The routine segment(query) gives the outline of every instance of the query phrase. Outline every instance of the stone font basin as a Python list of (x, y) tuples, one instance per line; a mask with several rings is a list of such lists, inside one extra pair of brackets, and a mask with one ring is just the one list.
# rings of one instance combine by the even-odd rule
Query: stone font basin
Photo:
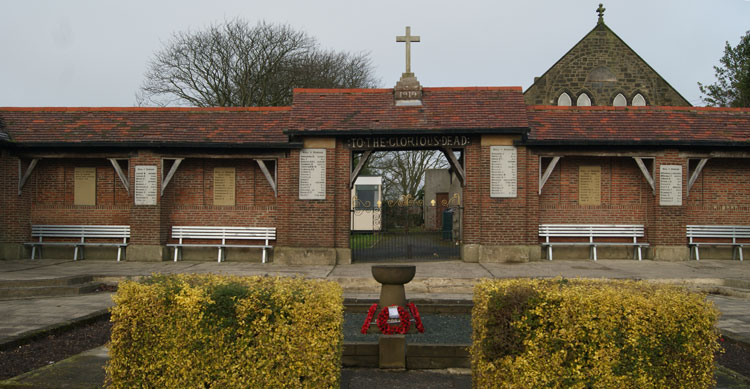
[(376, 281), (382, 284), (391, 284), (402, 285), (408, 283), (414, 278), (416, 270), (416, 266), (412, 265), (374, 265), (371, 267), (372, 275)]

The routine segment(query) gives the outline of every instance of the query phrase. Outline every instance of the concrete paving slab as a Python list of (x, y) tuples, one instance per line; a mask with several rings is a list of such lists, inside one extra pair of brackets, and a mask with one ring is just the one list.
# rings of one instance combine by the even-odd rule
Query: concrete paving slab
[(35, 332), (48, 329), (56, 326), (85, 318), (93, 314), (107, 309), (113, 305), (110, 293), (93, 294), (52, 298), (7, 300), (0, 300), (0, 345)]

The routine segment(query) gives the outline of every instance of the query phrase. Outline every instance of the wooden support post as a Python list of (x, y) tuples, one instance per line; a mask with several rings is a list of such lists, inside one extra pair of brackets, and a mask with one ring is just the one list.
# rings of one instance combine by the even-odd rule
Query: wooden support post
[(276, 169), (273, 176), (271, 174), (264, 162), (263, 160), (257, 159), (256, 160), (256, 161), (265, 177), (273, 189), (274, 191), (275, 197), (279, 196), (278, 195), (277, 190), (277, 184)]
[[(163, 196), (165, 190), (169, 183), (173, 177), (177, 169), (183, 160), (185, 158), (173, 158), (174, 162), (171, 167), (169, 171), (162, 181), (161, 190), (161, 196)], [(168, 158), (162, 158), (162, 175), (163, 173), (163, 161)]]
[(372, 154), (373, 150), (365, 150), (359, 160), (357, 165), (351, 173), (350, 176), (350, 189), (353, 188), (355, 182), (361, 171), (369, 159)]
[[(120, 165), (117, 158), (108, 158), (127, 192), (129, 195), (129, 180), (127, 174), (125, 174)], [(118, 254), (119, 256), (119, 251)]]
[(689, 195), (690, 190), (693, 185), (697, 180), (697, 179), (702, 171), (708, 160), (708, 158), (702, 158), (691, 175), (689, 179), (687, 190), (687, 194)]
[(655, 184), (654, 179), (652, 175), (648, 170), (645, 165), (641, 157), (633, 157), (633, 158), (637, 164), (645, 178), (649, 184), (654, 194), (655, 194)]
[[(542, 175), (540, 176), (538, 194), (541, 195), (542, 189), (551, 174), (559, 161), (561, 157), (555, 156), (547, 167)], [(540, 158), (540, 175), (541, 173), (541, 156)]]
[(18, 167), (19, 178), (18, 187), (18, 193), (19, 197), (22, 193), (22, 190), (25, 184), (28, 180), (39, 160), (39, 158), (32, 159), (26, 170), (22, 176), (22, 163), (19, 158)]
[(463, 167), (456, 157), (452, 149), (448, 148), (443, 148), (442, 150), (451, 166), (453, 170), (456, 174), (463, 188), (466, 184), (465, 172)]

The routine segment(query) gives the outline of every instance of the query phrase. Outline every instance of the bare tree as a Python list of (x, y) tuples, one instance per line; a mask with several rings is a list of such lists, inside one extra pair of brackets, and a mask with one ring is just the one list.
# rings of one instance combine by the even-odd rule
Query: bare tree
[(297, 31), (286, 25), (273, 25), (262, 22), (252, 27), (244, 20), (233, 20), (209, 27), (205, 30), (194, 32), (178, 32), (152, 57), (137, 99), (138, 105), (234, 106), (278, 106), (291, 104), (293, 88), (300, 87), (333, 88), (366, 88), (376, 86), (379, 82), (374, 76), (371, 62), (368, 53), (357, 54), (321, 50), (317, 41), (303, 32)]
[(369, 169), (375, 174), (382, 176), (383, 182), (383, 197), (388, 200), (396, 200), (403, 196), (410, 195), (414, 198), (418, 198), (420, 190), (423, 189), (425, 170), (430, 169), (448, 168), (448, 162), (439, 150), (411, 150), (409, 151), (392, 151), (373, 154), (369, 162)]

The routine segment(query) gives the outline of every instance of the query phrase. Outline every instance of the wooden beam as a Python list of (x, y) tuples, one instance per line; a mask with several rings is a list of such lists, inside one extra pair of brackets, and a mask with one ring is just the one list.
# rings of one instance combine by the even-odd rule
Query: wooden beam
[(701, 158), (695, 170), (691, 175), (689, 179), (687, 190), (688, 196), (690, 191), (690, 190), (702, 171), (708, 160), (708, 158)]
[(107, 159), (112, 158), (123, 159), (127, 159), (133, 156), (133, 154), (127, 153), (73, 153), (69, 152), (51, 153), (26, 152), (16, 153), (19, 157), (43, 159)]
[(598, 157), (625, 157), (629, 158), (631, 157), (652, 158), (656, 156), (664, 155), (664, 152), (660, 151), (648, 151), (644, 152), (632, 151), (625, 151), (621, 152), (615, 151), (590, 151), (571, 149), (557, 149), (549, 151), (543, 150), (537, 150), (532, 152), (532, 154), (546, 157), (563, 156), (575, 156)]
[(655, 195), (655, 184), (654, 179), (652, 175), (648, 170), (645, 165), (641, 157), (633, 157), (639, 168), (652, 189), (652, 190)]
[(359, 160), (357, 165), (351, 173), (350, 176), (350, 189), (353, 188), (354, 184), (362, 169), (369, 159), (373, 152), (373, 150), (365, 150)]
[(118, 161), (118, 158), (108, 158), (121, 181), (126, 190), (128, 194), (130, 194), (129, 189), (129, 180), (127, 174), (124, 173)]
[(233, 153), (229, 152), (225, 154), (213, 153), (176, 153), (172, 154), (168, 152), (165, 152), (160, 155), (167, 159), (185, 158), (196, 159), (236, 159), (273, 160), (287, 157), (286, 153)]
[(552, 160), (545, 170), (543, 174), (541, 174), (541, 157), (540, 160), (540, 174), (538, 194), (541, 195), (543, 187), (555, 168), (561, 157), (560, 156), (552, 157)]
[(273, 176), (271, 174), (268, 169), (263, 160), (257, 159), (256, 160), (256, 161), (267, 180), (273, 189), (274, 191), (275, 197), (279, 196), (278, 195), (277, 190), (277, 184), (276, 169)]
[[(185, 158), (175, 158), (173, 163), (168, 173), (162, 182), (161, 189), (161, 196), (163, 196), (165, 190), (169, 183), (173, 177), (177, 169), (181, 163)], [(168, 158), (162, 158), (162, 175), (163, 171), (164, 160)]]
[(22, 193), (22, 190), (25, 184), (28, 180), (39, 160), (40, 159), (36, 158), (32, 159), (22, 176), (22, 162), (19, 158), (18, 167), (19, 180), (18, 185), (18, 193), (19, 197)]
[(452, 167), (458, 178), (463, 188), (466, 184), (465, 171), (456, 157), (452, 149), (447, 148), (443, 148), (442, 150)]

